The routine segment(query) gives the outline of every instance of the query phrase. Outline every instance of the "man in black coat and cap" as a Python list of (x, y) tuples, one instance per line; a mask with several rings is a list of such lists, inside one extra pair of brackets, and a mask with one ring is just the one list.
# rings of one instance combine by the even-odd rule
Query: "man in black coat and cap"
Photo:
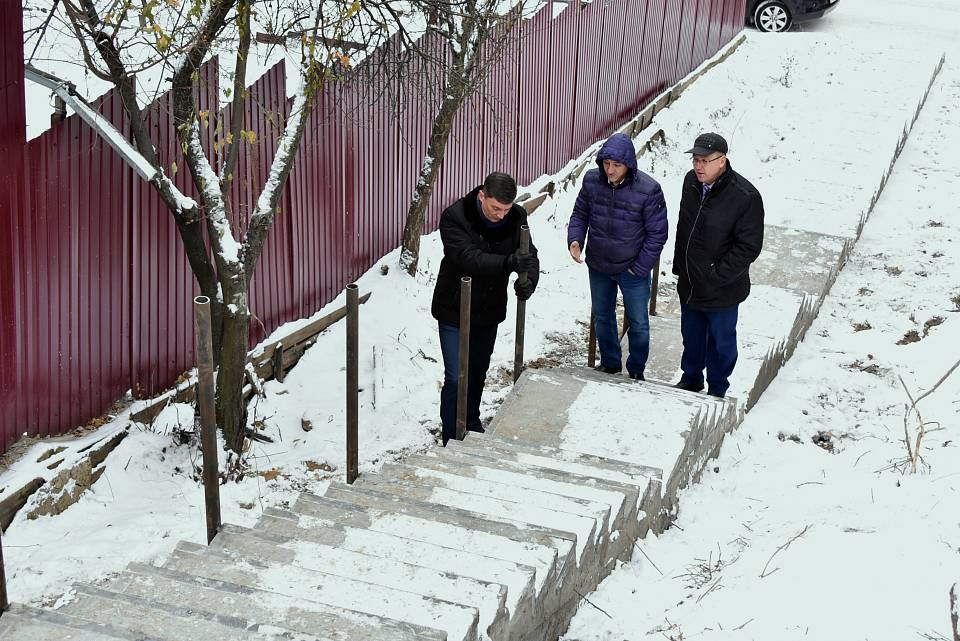
[(750, 290), (749, 268), (759, 255), (763, 244), (764, 212), (761, 196), (753, 185), (733, 170), (727, 157), (728, 147), (726, 140), (717, 133), (705, 133), (698, 137), (688, 153), (692, 154), (693, 168), (684, 179), (676, 238), (673, 273), (678, 276), (677, 288), (681, 305), (681, 329), (684, 350), (681, 360), (682, 376), (676, 387), (697, 392), (704, 390), (704, 368), (709, 395), (725, 397), (737, 359), (737, 342), (736, 329), (739, 305), (748, 297)]
[(527, 223), (527, 212), (514, 202), (518, 190), (515, 180), (506, 173), (494, 172), (479, 186), (442, 212), (439, 227), (444, 253), (440, 266), (432, 302), (432, 314), (438, 321), (440, 342), (444, 365), (444, 378), (440, 406), (443, 445), (456, 436), (456, 424), (459, 351), (460, 281), (463, 276), (471, 277), (471, 315), (468, 376), (467, 430), (483, 432), (479, 409), (483, 388), (495, 343), (498, 325), (506, 318), (508, 277), (512, 272), (528, 274), (527, 281), (515, 280), (514, 289), (519, 300), (527, 300), (536, 288), (539, 275), (538, 252), (531, 241), (528, 254), (520, 253), (520, 231)]

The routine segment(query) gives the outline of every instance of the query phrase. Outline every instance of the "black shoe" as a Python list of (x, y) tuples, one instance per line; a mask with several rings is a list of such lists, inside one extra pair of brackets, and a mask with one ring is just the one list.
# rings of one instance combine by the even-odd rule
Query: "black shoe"
[(708, 390), (707, 394), (713, 397), (720, 398), (725, 398), (725, 394), (716, 392), (712, 390)]
[(674, 387), (680, 389), (692, 392), (703, 392), (704, 386), (701, 382), (699, 385), (680, 381), (674, 385)]
[(466, 427), (468, 431), (479, 433), (485, 433), (485, 428), (481, 425), (470, 425)]
[(594, 369), (599, 372), (613, 375), (618, 374), (622, 371), (621, 368), (612, 368), (606, 367), (602, 365), (597, 365)]
[(629, 377), (634, 380), (645, 381), (645, 376), (641, 373), (631, 373), (630, 372)]

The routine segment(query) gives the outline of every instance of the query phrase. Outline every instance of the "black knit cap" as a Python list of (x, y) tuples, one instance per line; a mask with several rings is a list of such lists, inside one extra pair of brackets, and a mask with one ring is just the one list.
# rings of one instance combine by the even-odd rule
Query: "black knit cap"
[(693, 148), (684, 153), (688, 153), (705, 156), (715, 152), (726, 154), (728, 151), (728, 146), (726, 140), (718, 134), (714, 133), (704, 133), (696, 138)]

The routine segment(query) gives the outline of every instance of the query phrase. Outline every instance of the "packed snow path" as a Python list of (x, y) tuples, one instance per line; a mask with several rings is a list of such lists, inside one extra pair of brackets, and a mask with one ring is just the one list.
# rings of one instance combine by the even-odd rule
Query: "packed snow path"
[[(744, 353), (728, 401), (680, 392), (661, 382), (640, 383), (581, 370), (527, 371), (494, 421), (493, 432), (385, 466), (380, 474), (363, 476), (355, 486), (332, 484), (323, 497), (303, 493), (287, 510), (268, 509), (252, 529), (226, 525), (210, 547), (183, 542), (161, 568), (139, 564), (98, 585), (77, 585), (72, 599), (54, 611), (16, 606), (0, 620), (2, 641), (153, 639), (160, 641), (251, 639), (354, 640), (554, 639), (565, 630), (578, 605), (648, 531), (661, 531), (677, 513), (677, 491), (697, 478), (719, 448), (724, 434), (735, 427), (803, 336), (858, 237), (938, 68), (936, 59), (921, 71), (916, 60), (902, 61), (902, 74), (886, 66), (855, 101), (839, 93), (831, 103), (834, 114), (864, 113), (862, 137), (871, 144), (840, 150), (826, 143), (809, 147), (792, 172), (780, 174), (798, 196), (787, 208), (769, 207), (766, 252), (754, 271), (756, 287), (748, 305), (761, 312), (748, 314), (741, 334)], [(654, 321), (652, 378), (673, 381), (676, 367), (676, 312), (668, 303)], [(835, 167), (829, 181), (823, 178), (823, 167)]]

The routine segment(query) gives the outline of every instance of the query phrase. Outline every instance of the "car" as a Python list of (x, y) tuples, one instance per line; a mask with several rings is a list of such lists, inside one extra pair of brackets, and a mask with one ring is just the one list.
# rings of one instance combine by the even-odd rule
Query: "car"
[(749, 22), (762, 32), (781, 32), (789, 30), (793, 24), (820, 18), (837, 7), (839, 0), (747, 0), (746, 14)]

